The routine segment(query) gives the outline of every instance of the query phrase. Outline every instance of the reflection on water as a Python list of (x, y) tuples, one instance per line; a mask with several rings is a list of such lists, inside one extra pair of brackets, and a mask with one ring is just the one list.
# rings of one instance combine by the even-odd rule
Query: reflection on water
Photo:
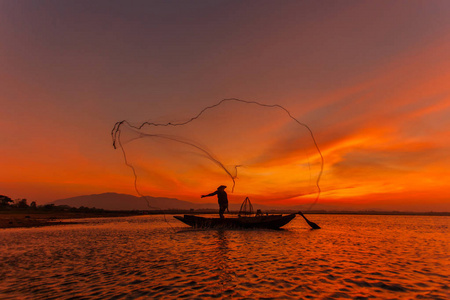
[(315, 215), (310, 218), (321, 226), (321, 230), (310, 230), (304, 221), (298, 217), (282, 230), (192, 230), (175, 220), (168, 218), (170, 225), (165, 222), (162, 216), (150, 216), (86, 220), (83, 224), (24, 229), (0, 229), (0, 299), (51, 299), (158, 298), (170, 299), (187, 298), (215, 298), (252, 299), (256, 298), (309, 299), (371, 298), (380, 299), (449, 299), (450, 285), (449, 237), (448, 232), (450, 217), (397, 216), (363, 216)]

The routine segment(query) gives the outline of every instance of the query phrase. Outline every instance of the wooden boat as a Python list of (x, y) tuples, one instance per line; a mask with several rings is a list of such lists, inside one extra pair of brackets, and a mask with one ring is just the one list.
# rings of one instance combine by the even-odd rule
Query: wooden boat
[(217, 218), (208, 218), (191, 215), (177, 216), (173, 217), (177, 219), (194, 228), (224, 228), (228, 229), (241, 228), (255, 228), (278, 229), (283, 226), (289, 223), (293, 219), (295, 218), (296, 213), (292, 214), (286, 215), (267, 215), (247, 217)]

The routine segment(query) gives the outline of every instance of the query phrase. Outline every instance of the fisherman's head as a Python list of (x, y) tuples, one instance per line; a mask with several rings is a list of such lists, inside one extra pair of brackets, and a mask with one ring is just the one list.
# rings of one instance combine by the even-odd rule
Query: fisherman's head
[(218, 187), (217, 190), (223, 190), (227, 187), (223, 185), (222, 185)]

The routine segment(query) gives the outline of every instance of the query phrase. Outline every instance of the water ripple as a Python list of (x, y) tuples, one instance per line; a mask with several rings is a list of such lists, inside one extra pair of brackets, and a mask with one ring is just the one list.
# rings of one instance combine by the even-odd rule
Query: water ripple
[(253, 299), (397, 299), (448, 299), (450, 282), (448, 217), (424, 217), (402, 216), (349, 216), (315, 215), (313, 219), (324, 229), (311, 232), (298, 217), (282, 231), (260, 230), (190, 230), (172, 220), (170, 227), (160, 215), (115, 219), (98, 219), (75, 225), (21, 229), (0, 230), (0, 299), (148, 299), (153, 298), (176, 299), (208, 298)]

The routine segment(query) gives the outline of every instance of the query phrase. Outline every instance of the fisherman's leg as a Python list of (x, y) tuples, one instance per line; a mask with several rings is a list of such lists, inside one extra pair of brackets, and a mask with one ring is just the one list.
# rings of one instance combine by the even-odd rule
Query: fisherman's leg
[(220, 206), (219, 213), (221, 219), (225, 217), (224, 216), (223, 214), (225, 210), (222, 206), (221, 208)]

